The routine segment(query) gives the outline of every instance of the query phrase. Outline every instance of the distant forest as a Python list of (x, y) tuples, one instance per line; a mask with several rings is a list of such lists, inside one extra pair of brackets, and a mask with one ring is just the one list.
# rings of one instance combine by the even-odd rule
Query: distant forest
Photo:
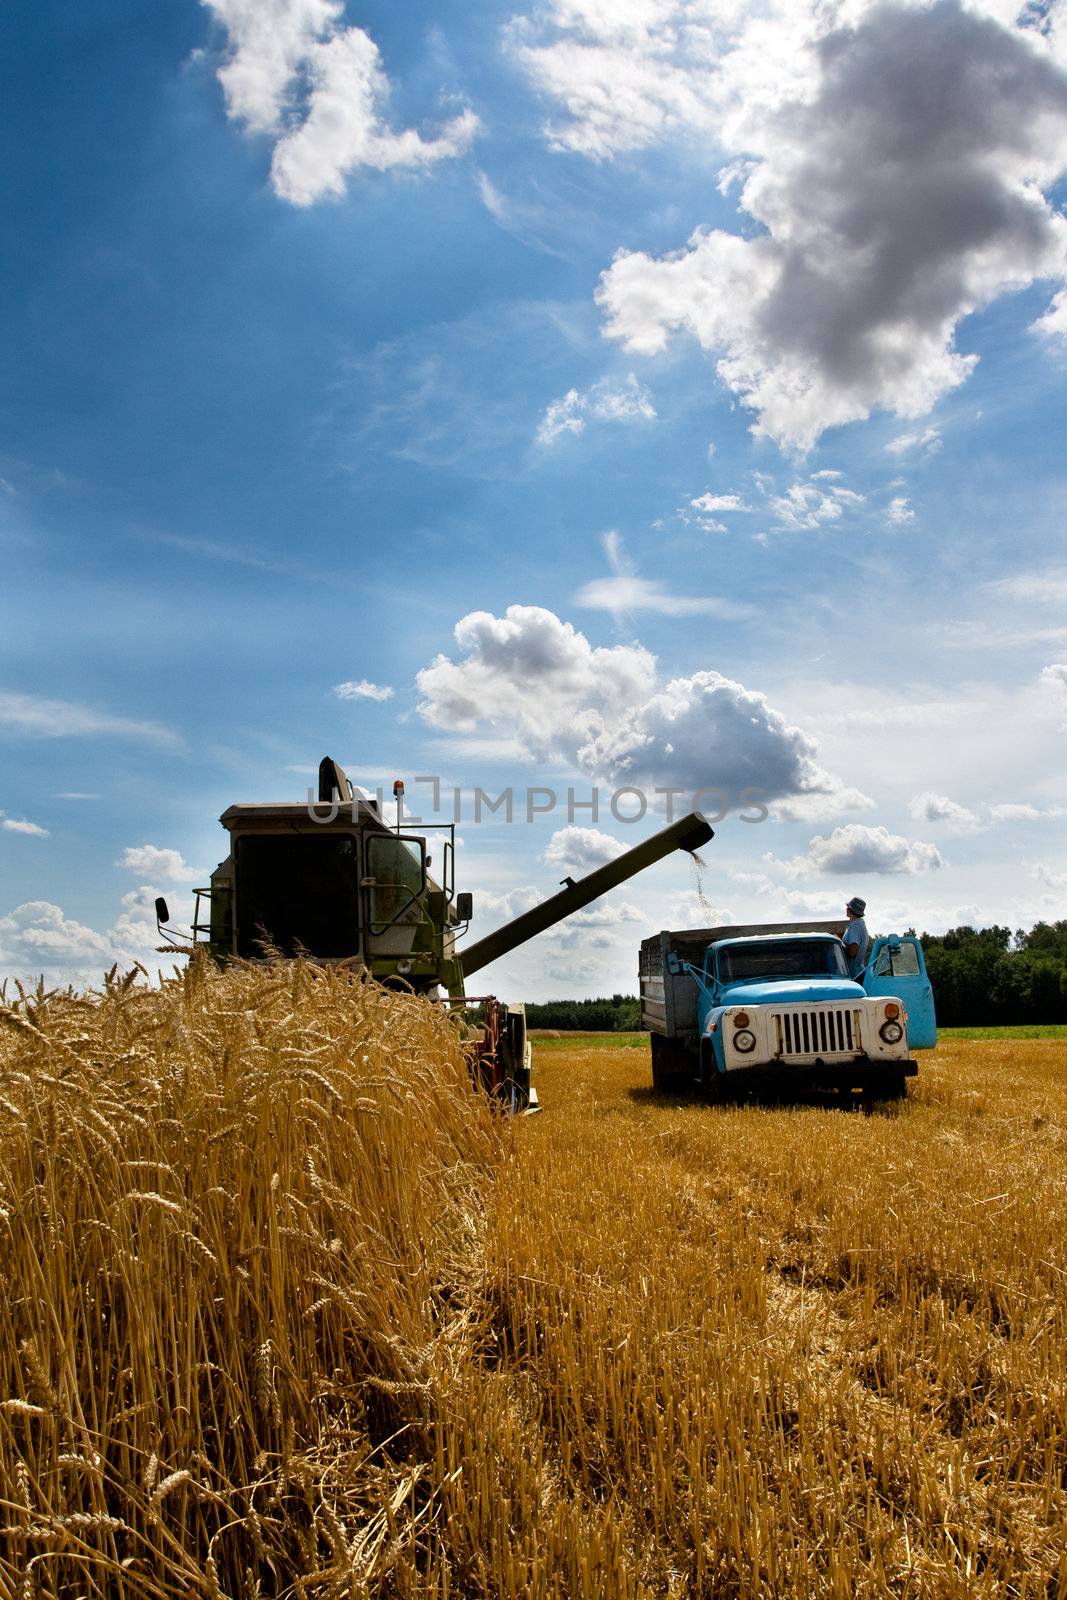
[(1029, 932), (998, 926), (980, 930), (959, 927), (943, 935), (920, 935), (934, 992), (938, 1021), (943, 1026), (980, 1026), (1067, 1022), (1067, 919), (1050, 924), (1039, 921)]
[[(1067, 1023), (1067, 919), (1050, 924), (1041, 921), (1028, 932), (997, 926), (980, 930), (958, 927), (943, 935), (920, 935), (934, 991), (938, 1022), (944, 1027)], [(640, 1027), (638, 999), (617, 993), (611, 997), (526, 1004), (528, 1026), (535, 1028), (605, 1032), (632, 1031)]]
[(534, 1028), (596, 1032), (634, 1031), (640, 1028), (640, 1010), (637, 998), (620, 994), (609, 997), (580, 1000), (559, 1000), (540, 1003), (527, 1002), (525, 1007), (528, 1026)]

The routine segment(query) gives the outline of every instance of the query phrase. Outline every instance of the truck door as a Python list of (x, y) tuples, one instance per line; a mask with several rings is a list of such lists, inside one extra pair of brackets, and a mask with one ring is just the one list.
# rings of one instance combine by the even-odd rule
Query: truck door
[(873, 941), (862, 982), (867, 995), (893, 996), (902, 1000), (907, 1012), (907, 1038), (910, 1049), (931, 1049), (938, 1043), (933, 993), (919, 940), (913, 936), (882, 936)]

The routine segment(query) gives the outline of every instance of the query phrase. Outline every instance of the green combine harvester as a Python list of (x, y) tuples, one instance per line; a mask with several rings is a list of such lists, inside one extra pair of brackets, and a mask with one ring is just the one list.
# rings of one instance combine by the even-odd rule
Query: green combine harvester
[[(406, 988), (447, 1005), (461, 1022), (473, 1069), (485, 1088), (514, 1110), (537, 1109), (523, 1006), (467, 993), (467, 983), (477, 972), (675, 850), (694, 852), (714, 836), (702, 815), (693, 812), (577, 881), (567, 877), (560, 891), (482, 939), (459, 948), (474, 913), (471, 893), (455, 891), (455, 823), (429, 824), (426, 833), (410, 833), (388, 826), (376, 802), (357, 793), (341, 767), (328, 756), (319, 765), (318, 801), (230, 805), (219, 820), (230, 836), (230, 852), (211, 874), (210, 887), (197, 890), (191, 941), (168, 933), (169, 909), (162, 898), (155, 905), (164, 951), (180, 952), (205, 944), (217, 962), (304, 957), (365, 971), (386, 985)], [(464, 1012), (477, 1005), (479, 1022), (472, 1027)]]

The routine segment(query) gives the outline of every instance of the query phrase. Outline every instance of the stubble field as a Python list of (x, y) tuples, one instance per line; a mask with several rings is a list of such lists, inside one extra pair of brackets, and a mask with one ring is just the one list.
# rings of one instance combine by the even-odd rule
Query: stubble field
[(90, 1001), (10, 1001), (0, 1020), (0, 1594), (75, 1596), (596, 1596), (1067, 1596), (1067, 1042), (951, 1041), (927, 1059), (905, 1105), (869, 1115), (815, 1107), (721, 1109), (652, 1095), (644, 1043), (600, 1037), (540, 1041), (537, 1073), (545, 1114), (505, 1125), (469, 1090), (453, 1038), (424, 1005), (298, 967), (282, 973), (197, 971), (153, 994), (139, 985)]

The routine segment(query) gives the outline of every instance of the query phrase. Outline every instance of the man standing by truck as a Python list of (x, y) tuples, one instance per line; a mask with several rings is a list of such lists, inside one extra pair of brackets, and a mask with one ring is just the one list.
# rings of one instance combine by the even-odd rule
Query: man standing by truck
[(846, 912), (849, 922), (842, 938), (849, 965), (849, 975), (856, 980), (862, 975), (865, 967), (870, 941), (864, 918), (867, 903), (862, 898), (855, 896), (847, 903)]

